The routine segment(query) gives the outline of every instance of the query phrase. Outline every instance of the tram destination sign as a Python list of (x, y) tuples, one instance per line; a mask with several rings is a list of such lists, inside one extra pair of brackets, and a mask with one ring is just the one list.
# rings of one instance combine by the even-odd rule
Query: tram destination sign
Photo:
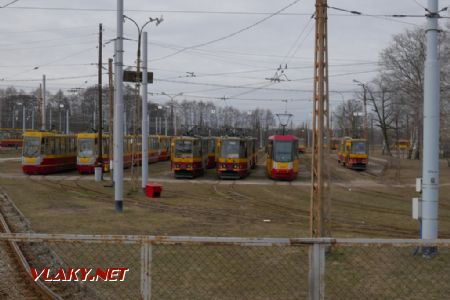
[[(138, 72), (140, 73), (138, 75), (136, 71), (124, 71), (123, 76), (123, 81), (126, 82), (141, 82), (142, 84), (142, 72)], [(147, 72), (148, 79), (148, 83), (153, 83), (153, 72)]]

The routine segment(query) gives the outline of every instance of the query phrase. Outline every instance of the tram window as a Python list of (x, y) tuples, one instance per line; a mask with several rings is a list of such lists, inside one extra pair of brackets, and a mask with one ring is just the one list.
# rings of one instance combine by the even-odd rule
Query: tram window
[(47, 138), (48, 143), (47, 144), (47, 154), (55, 154), (55, 143), (54, 138)]
[(175, 156), (180, 157), (191, 157), (193, 153), (193, 147), (194, 149), (193, 141), (189, 140), (177, 140), (175, 144)]
[(54, 154), (59, 154), (61, 153), (60, 148), (60, 144), (61, 138), (57, 137), (54, 139), (55, 143), (55, 147), (54, 147), (55, 149)]
[(365, 154), (366, 152), (366, 143), (364, 142), (354, 142), (352, 145), (352, 153), (359, 154)]
[(226, 158), (239, 158), (239, 150), (240, 144), (238, 140), (224, 140), (222, 143), (221, 148), (221, 152), (220, 156)]
[(94, 140), (92, 139), (87, 138), (83, 138), (78, 140), (78, 156), (83, 157), (90, 157), (94, 155)]
[(293, 143), (289, 141), (276, 141), (274, 144), (274, 160), (278, 162), (289, 162), (293, 160), (293, 153), (295, 152), (293, 147)]
[(66, 137), (62, 137), (60, 143), (61, 141), (60, 149), (61, 153), (66, 153), (66, 145), (67, 139)]
[(41, 142), (39, 137), (24, 137), (24, 143), (23, 156), (28, 157), (35, 157), (39, 156), (41, 147)]

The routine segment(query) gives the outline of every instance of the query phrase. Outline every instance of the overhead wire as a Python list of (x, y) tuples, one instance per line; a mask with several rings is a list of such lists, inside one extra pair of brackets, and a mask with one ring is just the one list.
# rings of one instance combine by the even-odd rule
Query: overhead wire
[(264, 22), (284, 11), (301, 1), (302, 0), (295, 0), (286, 6), (275, 12), (263, 18), (252, 24), (231, 33), (221, 37), (205, 42), (190, 46), (186, 47), (168, 55), (158, 58), (149, 61), (157, 61), (172, 57), (181, 53), (187, 50), (206, 46), (223, 40), (228, 39), (237, 35), (254, 27), (255, 27)]

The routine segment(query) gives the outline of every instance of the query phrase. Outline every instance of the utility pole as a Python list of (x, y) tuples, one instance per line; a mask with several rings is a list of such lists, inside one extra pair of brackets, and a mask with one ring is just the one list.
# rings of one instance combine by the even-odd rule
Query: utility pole
[(24, 133), (26, 130), (26, 115), (25, 117), (26, 111), (25, 106), (25, 102), (23, 102), (22, 105), (22, 129)]
[[(138, 30), (138, 41), (137, 58), (136, 65), (137, 63), (135, 94), (135, 108), (133, 112), (134, 117), (132, 121), (133, 127), (133, 139), (138, 139), (137, 132), (137, 123), (138, 119), (141, 115), (139, 111), (139, 90), (140, 84), (142, 79), (140, 75), (141, 53), (141, 43), (143, 28), (152, 22), (156, 22), (157, 27), (163, 20), (163, 18), (149, 18), (149, 20), (140, 27), (137, 22), (128, 16), (124, 16), (124, 18), (129, 20), (134, 23)], [(133, 190), (137, 189), (138, 181), (137, 174), (134, 168), (134, 163), (136, 148), (136, 142), (133, 142), (132, 147), (132, 163), (131, 167), (132, 187)], [(141, 132), (142, 134), (142, 127)]]
[(113, 75), (113, 59), (110, 58), (108, 61), (109, 79), (109, 127), (108, 125), (109, 133), (109, 157), (110, 161), (109, 161), (111, 180), (112, 185), (114, 185), (113, 168), (113, 131), (114, 109), (114, 96)]
[[(310, 228), (312, 237), (321, 237), (330, 236), (330, 218), (329, 214), (330, 208), (329, 178), (325, 159), (328, 158), (330, 137), (328, 128), (329, 124), (328, 117), (329, 102), (328, 75), (328, 59), (327, 26), (327, 0), (316, 0), (316, 11), (315, 15), (316, 21), (315, 51), (314, 92), (313, 121), (312, 174), (312, 186), (310, 216)], [(325, 138), (328, 143), (325, 144)]]
[(352, 80), (363, 88), (363, 99), (364, 117), (364, 140), (365, 138), (368, 142), (368, 123), (367, 104), (367, 97), (368, 85), (357, 80), (354, 79)]
[(41, 113), (41, 118), (42, 116), (41, 123), (41, 130), (44, 131), (46, 130), (46, 77), (47, 76), (43, 75), (43, 79), (41, 93), (42, 100)]
[(31, 123), (32, 123), (31, 125), (33, 132), (35, 128), (35, 108), (33, 105), (32, 112), (32, 119)]
[(123, 132), (124, 126), (123, 118), (124, 114), (123, 95), (123, 20), (124, 22), (123, 13), (123, 0), (117, 0), (117, 36), (115, 46), (115, 55), (116, 59), (115, 64), (115, 95), (114, 124), (114, 177), (115, 199), (115, 208), (117, 212), (123, 212), (123, 146), (124, 136)]
[(69, 109), (70, 106), (68, 105), (66, 108), (66, 134), (69, 134), (70, 130), (69, 124), (70, 126), (69, 117), (70, 117), (69, 114), (70, 114)]
[(144, 191), (147, 184), (148, 178), (148, 134), (149, 136), (147, 118), (148, 112), (147, 113), (148, 105), (147, 103), (148, 99), (148, 93), (147, 89), (148, 85), (148, 73), (147, 75), (148, 68), (147, 64), (148, 64), (147, 36), (147, 32), (143, 32), (143, 43), (142, 47), (143, 55), (142, 80), (142, 142), (142, 188)]
[(171, 100), (171, 119), (173, 128), (172, 129), (172, 135), (176, 136), (177, 135), (176, 122), (176, 116), (174, 116), (174, 99), (178, 96), (180, 96), (184, 94), (181, 92), (177, 94), (173, 95), (162, 92), (161, 95), (163, 95), (168, 96)]
[(102, 22), (99, 25), (99, 42), (98, 46), (99, 50), (98, 65), (98, 152), (97, 165), (100, 169), (100, 177), (102, 181), (103, 179), (103, 147), (102, 143), (103, 137), (103, 131), (102, 126), (103, 128), (102, 109), (102, 54), (102, 50), (103, 46), (102, 39)]
[[(438, 5), (438, 0), (428, 0), (426, 39), (427, 37), (424, 85), (424, 112), (423, 121), (424, 126), (422, 182), (422, 239), (427, 240), (438, 239), (438, 215), (439, 193), (439, 155), (440, 111), (440, 63), (438, 53), (438, 38), (439, 34), (438, 23), (439, 16)], [(424, 249), (424, 256), (433, 256), (438, 250), (434, 247), (428, 247)]]

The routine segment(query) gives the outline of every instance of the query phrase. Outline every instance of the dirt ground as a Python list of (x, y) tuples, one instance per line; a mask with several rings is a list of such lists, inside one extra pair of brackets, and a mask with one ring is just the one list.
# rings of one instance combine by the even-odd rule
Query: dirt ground
[[(162, 198), (148, 199), (142, 192), (130, 193), (130, 182), (125, 182), (124, 214), (114, 212), (113, 190), (107, 181), (95, 183), (92, 176), (81, 176), (74, 172), (45, 176), (26, 176), (21, 173), (19, 161), (8, 160), (0, 162), (0, 184), (8, 193), (22, 212), (30, 220), (33, 231), (53, 233), (102, 234), (141, 234), (164, 235), (289, 237), (307, 237), (309, 232), (310, 183), (309, 154), (302, 156), (302, 165), (298, 179), (292, 182), (277, 182), (266, 179), (263, 158), (250, 176), (242, 180), (219, 181), (211, 169), (206, 176), (192, 180), (174, 180), (167, 161), (149, 165), (151, 180), (161, 182), (163, 189)], [(419, 223), (411, 218), (411, 198), (418, 196), (414, 189), (416, 177), (420, 176), (421, 162), (395, 159), (390, 160), (383, 157), (373, 158), (366, 172), (348, 170), (338, 165), (334, 153), (329, 159), (330, 174), (332, 179), (331, 232), (334, 237), (363, 237), (418, 238)], [(443, 160), (441, 164), (440, 220), (439, 229), (441, 238), (450, 238), (450, 169)], [(125, 170), (125, 176), (129, 178), (130, 170)]]

